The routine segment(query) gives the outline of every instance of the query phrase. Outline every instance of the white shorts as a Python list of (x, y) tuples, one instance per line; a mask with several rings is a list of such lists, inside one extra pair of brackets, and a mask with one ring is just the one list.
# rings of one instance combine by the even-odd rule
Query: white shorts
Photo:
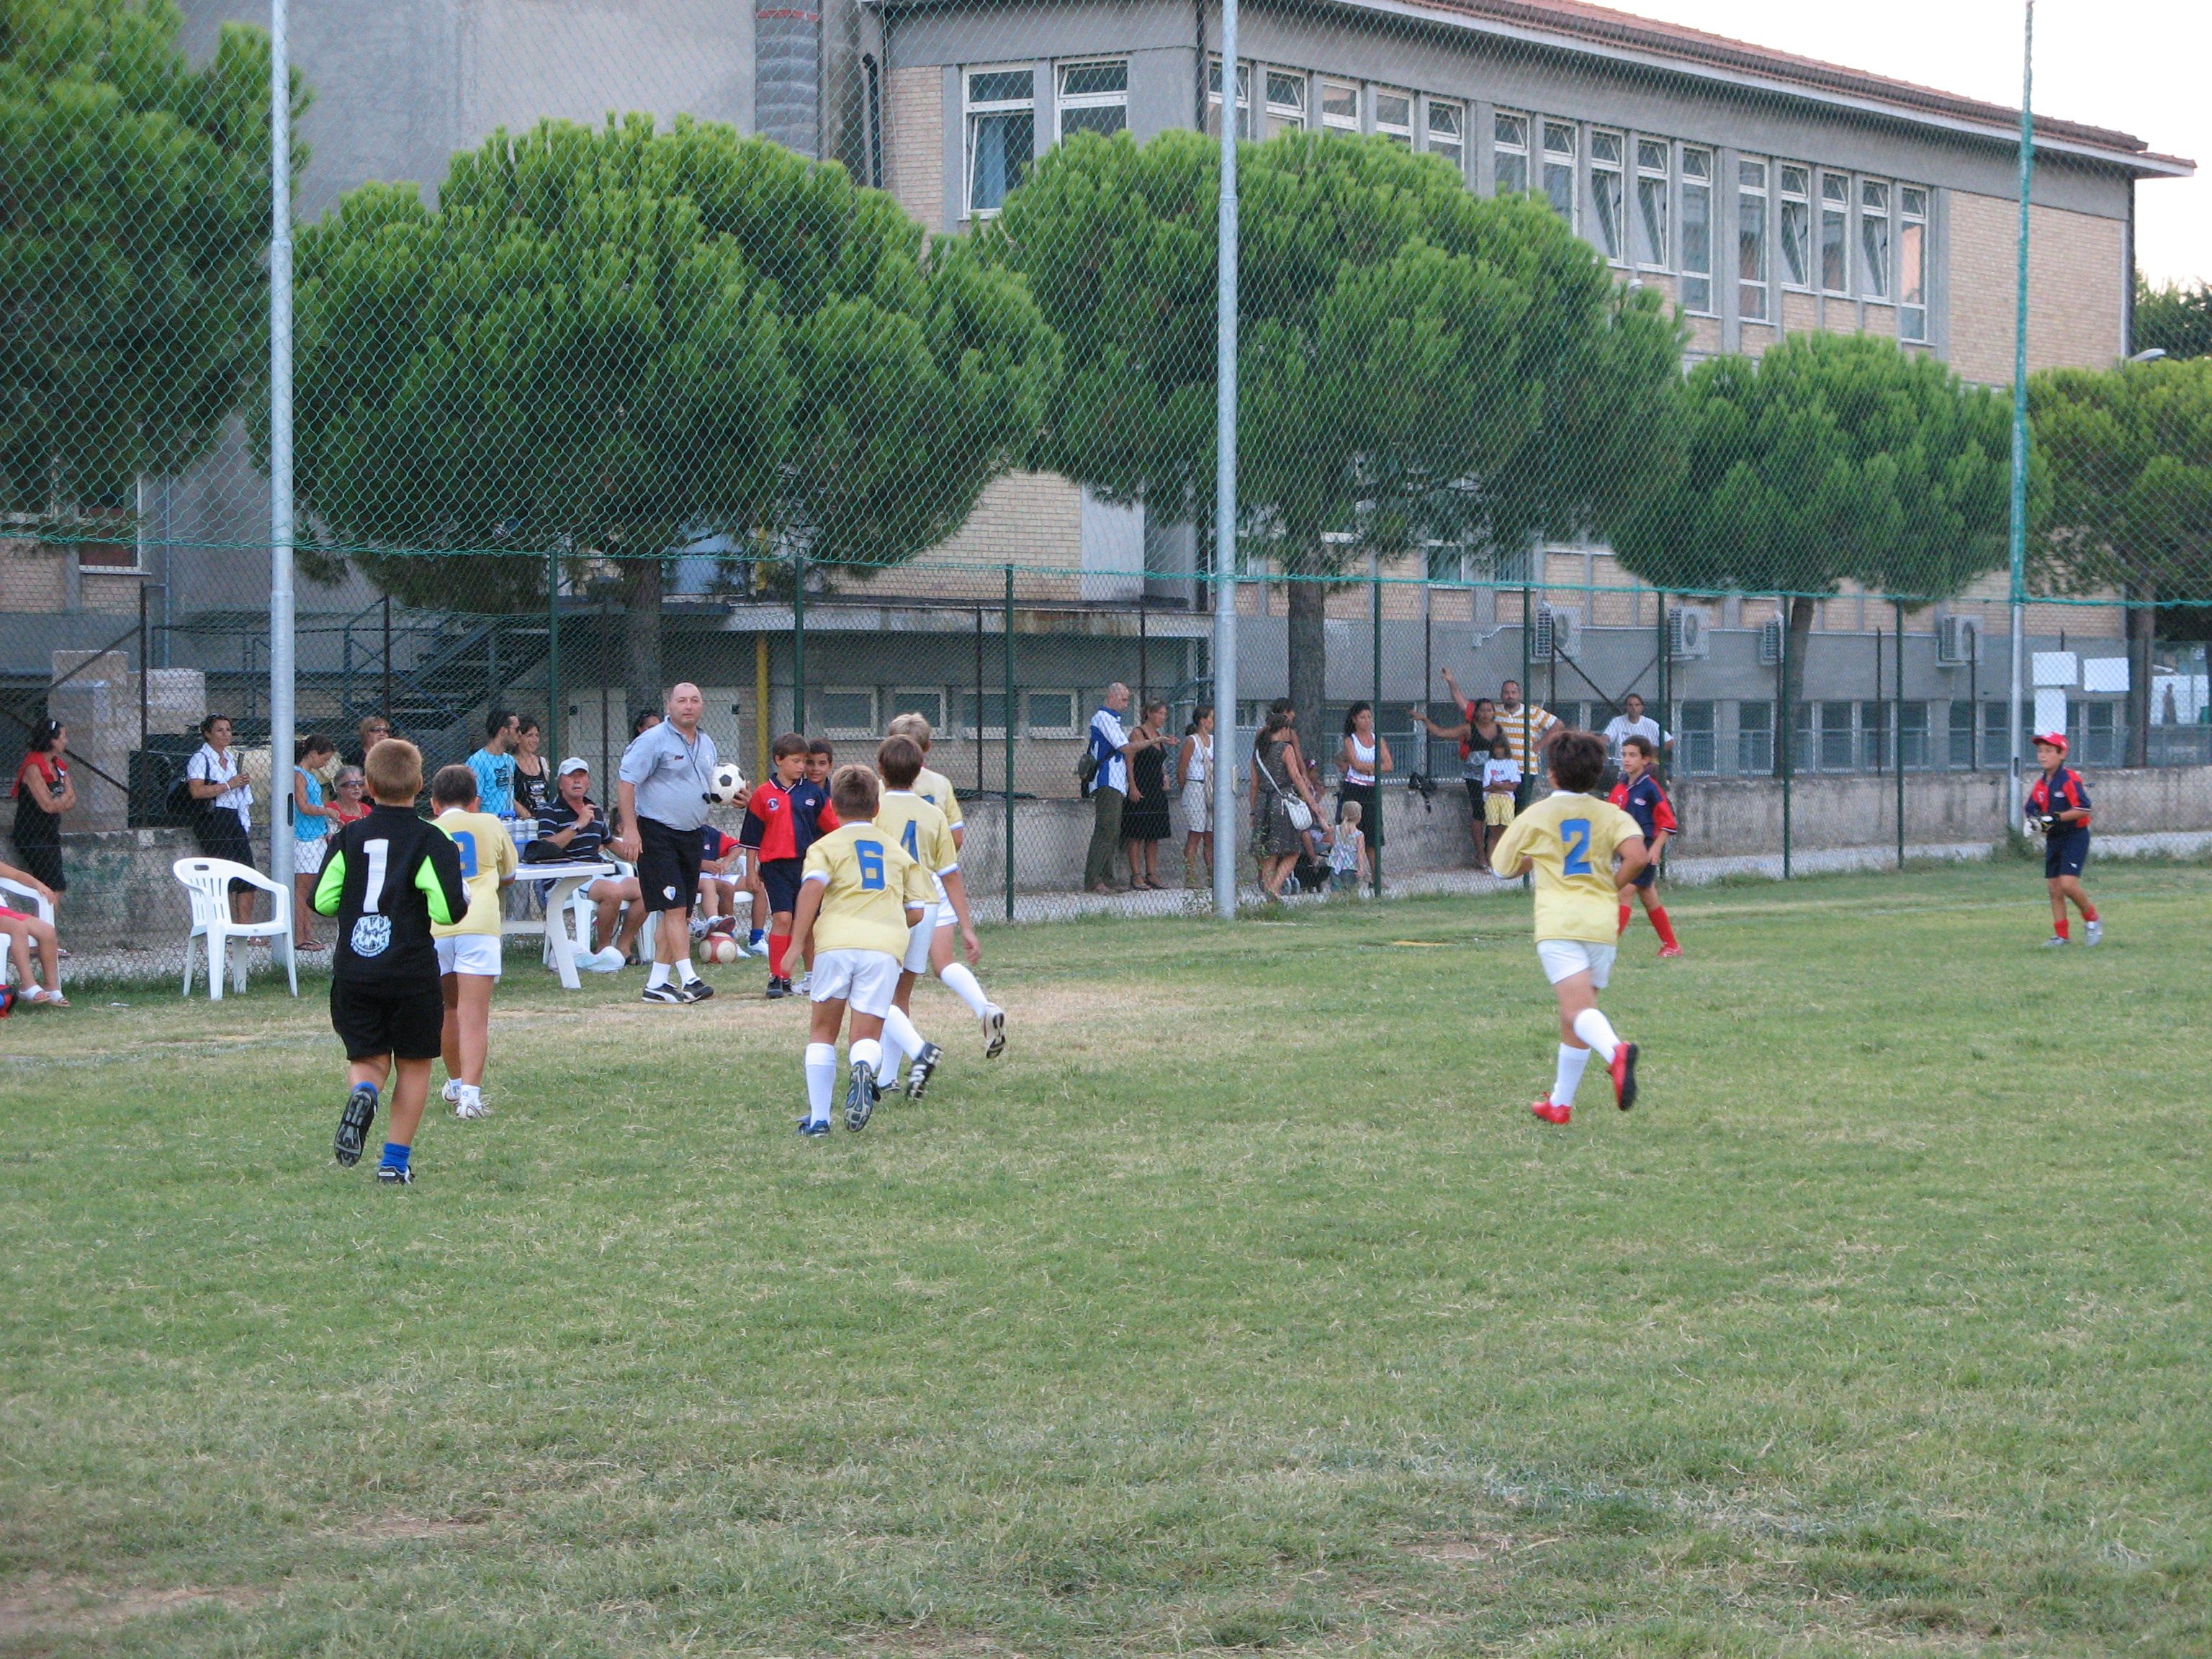
[(901, 969), (900, 959), (881, 951), (861, 950), (833, 950), (817, 955), (811, 968), (810, 993), (812, 1002), (845, 1000), (854, 1012), (881, 1018), (891, 1007)]
[(435, 945), (441, 975), (463, 974), (500, 978), (502, 967), (501, 939), (491, 934), (471, 933), (437, 939)]
[(940, 906), (924, 906), (922, 918), (910, 927), (908, 944), (902, 963), (902, 971), (920, 975), (927, 972), (931, 949)]
[(295, 839), (294, 843), (293, 866), (295, 875), (318, 874), (323, 865), (328, 842), (327, 837), (319, 837), (313, 840), (302, 842)]
[(1188, 833), (1205, 834), (1212, 832), (1212, 783), (1205, 780), (1193, 780), (1183, 786), (1181, 797)]
[(941, 876), (932, 873), (937, 896), (935, 914), (932, 925), (935, 927), (951, 927), (956, 926), (957, 920)]
[(1618, 951), (1614, 945), (1560, 939), (1538, 939), (1535, 946), (1548, 981), (1554, 985), (1577, 973), (1589, 972), (1594, 988), (1601, 989), (1607, 985)]

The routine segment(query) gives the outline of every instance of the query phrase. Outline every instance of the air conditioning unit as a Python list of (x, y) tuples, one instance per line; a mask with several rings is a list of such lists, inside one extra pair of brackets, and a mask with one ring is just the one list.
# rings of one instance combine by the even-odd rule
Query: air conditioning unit
[(1966, 665), (1977, 661), (1979, 656), (1980, 626), (1978, 620), (1962, 616), (1947, 616), (1937, 620), (1936, 655), (1939, 665), (1948, 666)]
[(1533, 619), (1528, 655), (1531, 660), (1548, 662), (1557, 659), (1572, 659), (1579, 652), (1579, 613), (1570, 610), (1545, 605), (1539, 606)]
[(1670, 610), (1667, 615), (1668, 649), (1669, 659), (1676, 660), (1701, 659), (1709, 658), (1711, 619), (1705, 611), (1694, 609)]
[(1759, 660), (1761, 665), (1774, 666), (1782, 663), (1785, 642), (1785, 623), (1779, 618), (1771, 618), (1761, 624), (1759, 635)]

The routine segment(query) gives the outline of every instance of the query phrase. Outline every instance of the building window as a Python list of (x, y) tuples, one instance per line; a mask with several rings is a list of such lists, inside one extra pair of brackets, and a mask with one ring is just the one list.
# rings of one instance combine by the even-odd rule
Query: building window
[(1709, 700), (1686, 700), (1680, 704), (1678, 746), (1679, 763), (1684, 773), (1709, 776), (1717, 771), (1717, 703)]
[(1063, 141), (1079, 131), (1092, 131), (1109, 137), (1127, 130), (1128, 72), (1126, 60), (1061, 64), (1057, 70), (1059, 135)]
[(1006, 736), (1006, 695), (1003, 690), (963, 690), (960, 695), (961, 726), (966, 737), (971, 739), (1001, 739)]
[(1764, 321), (1769, 317), (1767, 234), (1768, 214), (1768, 167), (1764, 161), (1740, 160), (1738, 228), (1739, 256), (1739, 314), (1744, 320)]
[(920, 714), (935, 731), (942, 727), (945, 702), (944, 693), (939, 689), (896, 689), (891, 695), (891, 711), (893, 715), (907, 713)]
[(1680, 247), (1683, 307), (1692, 312), (1711, 313), (1714, 309), (1712, 289), (1712, 155), (1710, 151), (1686, 147), (1681, 153), (1681, 200)]
[(1861, 291), (1870, 299), (1887, 300), (1890, 297), (1891, 226), (1889, 184), (1870, 179), (1861, 181), (1860, 211)]
[(1826, 294), (1842, 295), (1849, 294), (1848, 236), (1850, 181), (1847, 176), (1826, 173), (1821, 176), (1820, 258), (1820, 285)]
[(1771, 775), (1774, 763), (1773, 705), (1767, 700), (1747, 700), (1738, 704), (1737, 772), (1748, 775)]
[(1034, 71), (1033, 68), (974, 70), (966, 76), (968, 213), (973, 217), (997, 213), (1008, 193), (1021, 184), (1035, 154)]
[(1903, 769), (1924, 770), (1930, 768), (1929, 706), (1925, 701), (1904, 702), (1899, 710), (1899, 729), (1900, 750), (1896, 762)]
[(1357, 133), (1359, 130), (1359, 90), (1358, 83), (1325, 78), (1322, 84), (1322, 120), (1324, 130)]
[(1410, 93), (1388, 88), (1377, 88), (1373, 94), (1374, 132), (1408, 149), (1413, 146), (1413, 97)]
[(1975, 705), (1971, 700), (1954, 699), (1949, 704), (1947, 763), (1949, 769), (1964, 771), (1978, 764), (1973, 751), (1975, 730), (1974, 712)]
[(1623, 216), (1625, 193), (1623, 169), (1624, 138), (1620, 133), (1595, 131), (1591, 133), (1591, 191), (1594, 226), (1598, 243), (1608, 261), (1617, 264), (1626, 263), (1626, 245)]
[(1465, 173), (1465, 112), (1462, 105), (1431, 99), (1425, 106), (1425, 149), (1447, 161), (1456, 173)]
[[(1240, 62), (1237, 73), (1237, 137), (1248, 139), (1251, 135), (1251, 64)], [(1218, 138), (1221, 136), (1220, 109), (1222, 96), (1222, 73), (1220, 59), (1214, 58), (1208, 62), (1208, 99), (1206, 131), (1209, 136)]]
[(1779, 235), (1783, 282), (1786, 287), (1804, 289), (1812, 287), (1811, 241), (1810, 171), (1803, 167), (1784, 165), (1778, 167), (1779, 197)]
[(1636, 264), (1643, 267), (1666, 268), (1669, 254), (1669, 222), (1668, 200), (1670, 182), (1669, 145), (1662, 140), (1639, 139), (1637, 145), (1638, 179), (1637, 212), (1634, 222)]
[(1498, 112), (1493, 114), (1492, 157), (1494, 192), (1500, 196), (1524, 193), (1529, 189), (1529, 118), (1522, 114)]
[(1075, 695), (1071, 691), (1033, 691), (1026, 694), (1024, 708), (1026, 732), (1030, 738), (1065, 738), (1078, 735)]
[(825, 688), (816, 693), (815, 714), (826, 735), (832, 738), (867, 738), (876, 735), (880, 729), (876, 715), (876, 694), (873, 689)]
[(1898, 285), (1899, 338), (1911, 342), (1925, 342), (1928, 338), (1925, 278), (1929, 197), (1925, 189), (1906, 185), (1899, 188), (1901, 215), (1899, 233)]
[(1544, 159), (1543, 170), (1543, 190), (1553, 210), (1571, 225), (1575, 222), (1577, 130), (1571, 123), (1546, 121), (1543, 129)]
[(1308, 80), (1304, 75), (1269, 70), (1265, 77), (1266, 101), (1263, 126), (1264, 137), (1271, 138), (1284, 131), (1304, 130), (1307, 124)]

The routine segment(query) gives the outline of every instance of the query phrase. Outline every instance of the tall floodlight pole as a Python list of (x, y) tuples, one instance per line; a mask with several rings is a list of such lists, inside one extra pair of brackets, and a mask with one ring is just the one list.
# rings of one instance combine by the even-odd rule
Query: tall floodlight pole
[(2016, 311), (2009, 543), (2008, 823), (2017, 826), (2023, 814), (2024, 736), (2021, 708), (2023, 691), (2025, 565), (2027, 525), (2029, 446), (2028, 392), (2029, 254), (2032, 185), (2033, 171), (2033, 0), (2026, 0), (2022, 100), (2019, 149), (2019, 216), (2016, 257)]
[(1238, 211), (1237, 175), (1237, 0), (1222, 0), (1223, 106), (1218, 216), (1216, 501), (1214, 517), (1214, 697), (1216, 727), (1212, 779), (1215, 839), (1212, 878), (1215, 915), (1225, 921), (1235, 917), (1238, 870), (1234, 757), (1237, 727), (1237, 488)]
[(270, 874), (284, 894), (292, 893), (294, 843), (287, 813), (277, 803), (290, 801), (295, 723), (295, 599), (294, 580), (292, 261), (289, 180), (289, 0), (270, 0), (270, 175), (272, 210), (270, 259), (270, 468), (271, 523), (269, 664), (270, 745)]

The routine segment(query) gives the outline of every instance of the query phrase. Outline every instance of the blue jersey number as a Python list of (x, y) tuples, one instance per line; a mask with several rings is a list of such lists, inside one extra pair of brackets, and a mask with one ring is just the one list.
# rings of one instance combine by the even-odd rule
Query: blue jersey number
[(476, 838), (471, 831), (454, 832), (452, 837), (459, 854), (462, 873), (465, 879), (472, 878), (477, 874), (479, 866)]
[(856, 841), (854, 844), (861, 874), (861, 888), (866, 890), (881, 890), (885, 885), (884, 848), (880, 842), (870, 841)]
[(1563, 874), (1571, 877), (1590, 875), (1593, 872), (1589, 854), (1592, 838), (1592, 829), (1590, 821), (1578, 818), (1564, 821), (1560, 826), (1564, 851)]
[(919, 862), (919, 854), (917, 848), (917, 822), (910, 819), (903, 825), (901, 834), (902, 844), (908, 857)]

